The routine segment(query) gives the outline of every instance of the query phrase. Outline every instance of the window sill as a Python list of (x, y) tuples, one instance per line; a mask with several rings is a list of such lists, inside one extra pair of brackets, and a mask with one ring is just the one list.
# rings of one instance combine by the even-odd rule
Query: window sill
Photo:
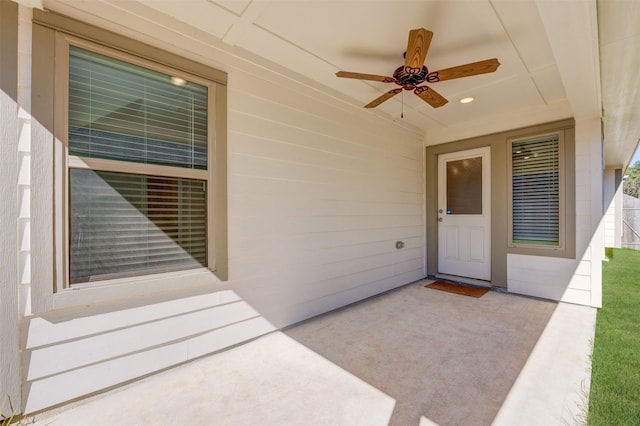
[(146, 296), (153, 293), (184, 290), (192, 288), (216, 284), (223, 282), (213, 272), (205, 268), (201, 268), (183, 271), (177, 271), (151, 275), (114, 279), (77, 285), (71, 288), (62, 290), (52, 295), (52, 309), (62, 309), (74, 306), (100, 303), (119, 299)]
[(533, 256), (554, 257), (560, 258), (575, 259), (575, 252), (571, 250), (567, 247), (557, 246), (531, 245), (508, 245), (507, 250), (507, 254), (529, 255)]

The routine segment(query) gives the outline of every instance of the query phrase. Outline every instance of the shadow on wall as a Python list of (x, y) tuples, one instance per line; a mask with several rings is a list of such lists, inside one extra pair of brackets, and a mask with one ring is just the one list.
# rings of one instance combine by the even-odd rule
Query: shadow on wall
[(76, 308), (25, 318), (23, 329), (25, 348), (23, 354), (24, 375), (23, 398), (24, 403), (23, 412), (31, 413), (128, 382), (149, 374), (189, 361), (259, 336), (274, 330), (274, 326), (232, 291), (224, 290), (211, 293), (210, 289), (195, 289), (190, 292), (182, 292), (179, 299), (172, 293), (147, 297), (143, 300), (125, 301)]

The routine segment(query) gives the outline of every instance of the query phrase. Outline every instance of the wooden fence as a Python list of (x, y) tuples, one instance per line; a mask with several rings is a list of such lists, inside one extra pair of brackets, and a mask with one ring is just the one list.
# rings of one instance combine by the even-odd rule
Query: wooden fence
[(624, 194), (623, 205), (623, 222), (622, 245), (624, 247), (632, 248), (640, 250), (640, 199)]

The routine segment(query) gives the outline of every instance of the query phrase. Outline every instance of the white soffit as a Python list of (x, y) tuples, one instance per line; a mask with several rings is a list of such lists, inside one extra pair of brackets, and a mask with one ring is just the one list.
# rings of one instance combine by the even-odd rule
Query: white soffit
[[(451, 1), (345, 0), (339, 1), (305, 0), (296, 1), (234, 0), (97, 0), (80, 2), (73, 0), (45, 0), (45, 7), (87, 18), (93, 24), (144, 34), (153, 22), (165, 28), (169, 39), (172, 31), (198, 38), (213, 50), (226, 50), (235, 57), (246, 51), (245, 60), (263, 59), (288, 78), (314, 82), (316, 89), (342, 95), (356, 106), (361, 106), (396, 86), (392, 84), (337, 78), (334, 73), (339, 70), (389, 75), (402, 63), (409, 29), (423, 27), (435, 32), (425, 64), (431, 71), (496, 57), (502, 64), (495, 73), (435, 83), (430, 86), (450, 101), (444, 107), (434, 109), (410, 92), (398, 95), (378, 107), (372, 114), (386, 113), (398, 119), (404, 111), (404, 122), (425, 130), (429, 144), (439, 143), (546, 121), (597, 114), (599, 90), (597, 83), (598, 64), (591, 43), (597, 40), (590, 25), (595, 14), (594, 2), (579, 0), (558, 2), (543, 0), (461, 0)], [(466, 105), (459, 104), (458, 99), (473, 95), (477, 101)], [(207, 42), (208, 37), (216, 38), (216, 43)]]
[(622, 167), (628, 166), (640, 137), (640, 78), (638, 74), (640, 67), (640, 2), (633, 0), (625, 1), (599, 0), (598, 5), (598, 13), (600, 36), (601, 73), (603, 94), (605, 150), (605, 160), (607, 165)]
[(559, 1), (537, 0), (537, 5), (566, 93), (574, 115), (577, 120), (597, 118), (601, 118), (601, 100), (597, 24), (595, 1)]

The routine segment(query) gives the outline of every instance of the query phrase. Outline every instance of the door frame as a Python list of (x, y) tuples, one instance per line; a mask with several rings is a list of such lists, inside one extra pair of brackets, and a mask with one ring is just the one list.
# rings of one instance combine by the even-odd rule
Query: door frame
[[(513, 132), (505, 132), (501, 134), (495, 134), (445, 143), (430, 145), (425, 147), (425, 237), (425, 277), (431, 279), (437, 278), (438, 259), (437, 232), (438, 155), (486, 147), (491, 147), (491, 233), (491, 287), (507, 288), (507, 248), (506, 244), (507, 234), (507, 208), (506, 204), (507, 182), (505, 178), (507, 171), (507, 153), (505, 139)], [(465, 281), (476, 285), (473, 280), (469, 279)], [(488, 282), (481, 281), (485, 286)]]
[[(443, 219), (447, 222), (447, 214), (438, 210), (436, 227), (437, 251), (437, 263), (436, 276), (454, 276), (457, 280), (464, 281), (469, 280), (476, 282), (487, 284), (491, 282), (492, 265), (491, 260), (492, 235), (491, 230), (491, 213), (492, 209), (491, 190), (491, 158), (492, 154), (490, 146), (459, 150), (437, 154), (437, 178), (436, 209), (445, 209), (446, 195), (446, 162), (478, 157), (482, 157), (482, 214), (466, 218), (462, 215), (449, 217), (449, 222), (462, 224), (461, 230), (468, 230), (478, 227), (482, 227), (485, 237), (482, 246), (482, 251), (485, 261), (480, 264), (472, 261), (462, 261), (454, 260), (450, 267), (455, 267), (458, 263), (461, 268), (467, 267), (466, 272), (461, 269), (457, 273), (453, 270), (442, 272), (444, 260), (440, 251), (442, 246), (442, 227), (440, 223)], [(473, 223), (473, 228), (467, 227)], [(467, 273), (477, 276), (467, 276)]]
[(510, 256), (522, 254), (533, 254), (530, 250), (525, 251), (508, 248), (508, 190), (510, 182), (507, 168), (511, 153), (507, 143), (508, 139), (524, 137), (528, 135), (561, 130), (565, 132), (565, 152), (572, 155), (565, 155), (566, 184), (569, 189), (566, 193), (565, 215), (568, 220), (566, 230), (567, 252), (554, 254), (534, 253), (538, 255), (551, 256), (561, 258), (575, 259), (576, 248), (575, 227), (575, 194), (571, 188), (575, 188), (575, 124), (573, 119), (566, 119), (533, 126), (503, 131), (466, 139), (461, 132), (456, 140), (453, 134), (448, 140), (442, 135), (432, 137), (425, 149), (425, 202), (424, 206), (425, 228), (425, 276), (434, 279), (437, 269), (437, 206), (437, 167), (437, 155), (489, 146), (491, 147), (491, 267), (491, 286), (507, 289), (508, 279), (508, 261)]

